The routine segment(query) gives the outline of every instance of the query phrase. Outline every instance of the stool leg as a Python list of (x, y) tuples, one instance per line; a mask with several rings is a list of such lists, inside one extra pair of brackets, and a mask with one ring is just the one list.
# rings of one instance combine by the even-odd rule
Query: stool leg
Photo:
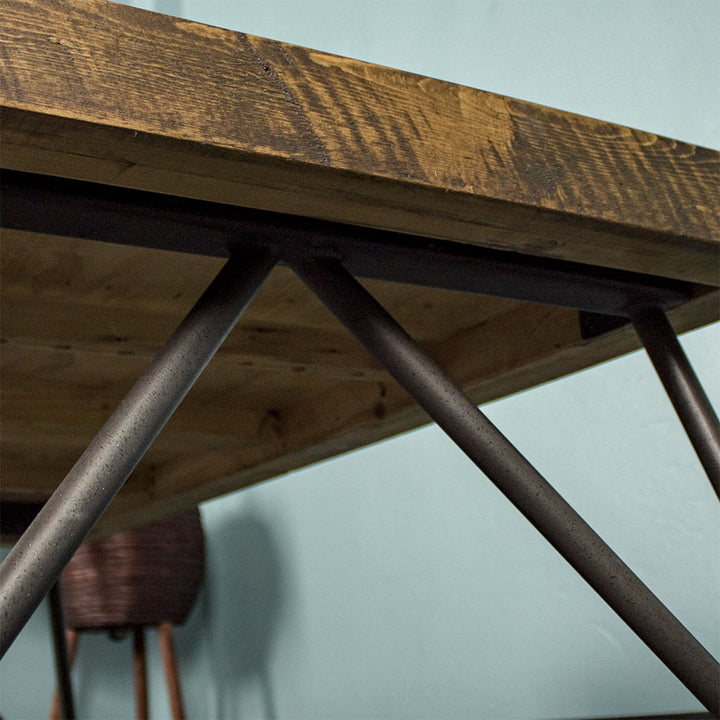
[(52, 585), (48, 595), (57, 681), (58, 706), (62, 720), (75, 720), (75, 715), (67, 641), (61, 588), (59, 580)]
[(173, 639), (171, 622), (164, 622), (158, 628), (158, 638), (163, 666), (165, 674), (171, 711), (173, 720), (185, 720), (185, 716)]
[[(74, 630), (68, 629), (65, 631), (68, 657), (68, 667), (72, 668), (76, 655), (79, 638), (79, 633)], [(58, 688), (56, 687), (53, 694), (49, 716), (49, 720), (61, 720), (60, 696)]]
[(136, 716), (137, 720), (148, 720), (149, 715), (148, 708), (147, 675), (144, 631), (142, 627), (136, 627), (133, 634), (134, 640), (134, 654), (133, 663), (135, 694), (135, 698)]

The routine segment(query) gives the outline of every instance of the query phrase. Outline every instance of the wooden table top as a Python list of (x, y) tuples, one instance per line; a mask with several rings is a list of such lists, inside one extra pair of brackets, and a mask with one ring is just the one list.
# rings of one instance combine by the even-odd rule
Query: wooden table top
[[(0, 167), (321, 219), (689, 282), (693, 297), (669, 313), (679, 332), (719, 319), (720, 152), (450, 83), (98, 0), (4, 0), (1, 6)], [(41, 501), (52, 492), (110, 413), (221, 266), (220, 258), (7, 230), (0, 245), (1, 495), (4, 500)], [(428, 419), (285, 267), (278, 267), (101, 521), (106, 530), (140, 522), (422, 424)], [(577, 310), (374, 280), (364, 283), (477, 403), (507, 395), (635, 349), (640, 343), (629, 326), (584, 339)]]

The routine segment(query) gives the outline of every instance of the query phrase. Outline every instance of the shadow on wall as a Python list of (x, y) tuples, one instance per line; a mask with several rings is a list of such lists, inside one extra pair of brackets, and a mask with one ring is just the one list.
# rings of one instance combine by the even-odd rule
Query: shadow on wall
[(207, 622), (213, 636), (213, 660), (218, 717), (237, 717), (253, 698), (257, 698), (254, 712), (261, 712), (263, 717), (271, 719), (277, 717), (268, 670), (268, 664), (283, 604), (283, 582), (280, 558), (269, 523), (250, 511), (246, 511), (214, 526), (210, 541), (207, 606)]

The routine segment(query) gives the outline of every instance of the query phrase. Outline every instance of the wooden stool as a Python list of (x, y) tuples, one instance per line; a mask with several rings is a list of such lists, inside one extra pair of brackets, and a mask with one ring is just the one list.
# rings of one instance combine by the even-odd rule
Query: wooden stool
[[(156, 626), (173, 720), (185, 718), (172, 634), (172, 625), (183, 624), (196, 599), (204, 574), (204, 538), (199, 511), (194, 509), (146, 526), (127, 531), (81, 546), (61, 575), (61, 583), (70, 663), (76, 654), (79, 633), (83, 631), (106, 631), (115, 638), (132, 631), (134, 640), (134, 676), (136, 715), (139, 720), (148, 718), (148, 703), (144, 629)], [(51, 710), (50, 718), (60, 718), (59, 699), (56, 691)]]

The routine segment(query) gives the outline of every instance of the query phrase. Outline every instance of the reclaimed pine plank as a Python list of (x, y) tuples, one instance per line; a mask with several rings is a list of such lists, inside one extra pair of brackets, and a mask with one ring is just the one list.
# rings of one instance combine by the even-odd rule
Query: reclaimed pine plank
[[(267, 431), (275, 434), (277, 443), (259, 444), (246, 454), (219, 453), (137, 468), (136, 475), (116, 498), (103, 519), (101, 533), (124, 527), (130, 516), (135, 523), (153, 519), (172, 509), (189, 507), (202, 500), (263, 481), (304, 466), (426, 424), (429, 419), (393, 381), (370, 388), (367, 383), (347, 382), (306, 402), (283, 408)], [(441, 347), (432, 348), (434, 356), (477, 404), (488, 402), (637, 349), (640, 342), (629, 324), (592, 340), (582, 339), (576, 312), (570, 310), (527, 305), (490, 322), (488, 327), (473, 329)], [(694, 327), (699, 318), (716, 318), (719, 297), (716, 291), (697, 298), (671, 312), (670, 317), (678, 333)], [(518, 350), (517, 337), (536, 332), (541, 341), (522, 345)], [(481, 345), (488, 352), (477, 353)]]

